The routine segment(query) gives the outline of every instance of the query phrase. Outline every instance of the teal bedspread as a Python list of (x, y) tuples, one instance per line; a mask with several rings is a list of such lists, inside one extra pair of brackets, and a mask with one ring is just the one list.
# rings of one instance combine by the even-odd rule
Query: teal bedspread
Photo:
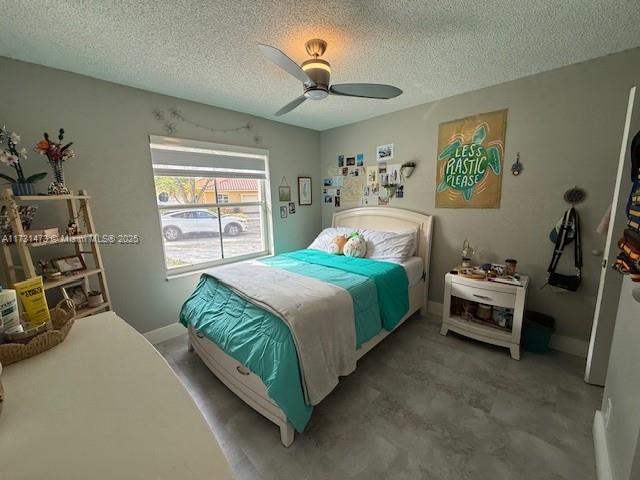
[[(262, 379), (271, 398), (281, 407), (296, 430), (302, 432), (310, 417), (313, 407), (305, 404), (296, 349), (289, 329), (281, 319), (241, 297), (209, 275), (203, 274), (195, 290), (183, 305), (180, 315), (180, 322), (186, 326), (190, 324), (235, 359), (240, 362)], [(407, 274), (402, 266), (386, 262), (333, 255), (313, 250), (301, 250), (263, 259), (266, 264), (336, 285), (348, 291), (353, 299), (357, 347), (374, 337), (381, 329), (392, 330), (409, 309)]]

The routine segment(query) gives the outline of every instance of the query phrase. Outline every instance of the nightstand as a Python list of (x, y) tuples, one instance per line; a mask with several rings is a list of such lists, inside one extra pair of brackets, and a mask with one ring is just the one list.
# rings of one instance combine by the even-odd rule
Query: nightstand
[[(447, 273), (445, 277), (445, 288), (441, 334), (446, 335), (450, 330), (474, 339), (504, 347), (509, 348), (511, 357), (516, 360), (520, 360), (520, 342), (526, 294), (529, 278), (521, 274), (520, 279), (521, 286), (510, 285), (486, 280), (480, 280), (468, 278), (455, 274)], [(502, 327), (492, 322), (482, 320), (472, 315), (452, 313), (452, 296), (461, 299), (463, 304), (469, 302), (513, 309), (512, 326)]]

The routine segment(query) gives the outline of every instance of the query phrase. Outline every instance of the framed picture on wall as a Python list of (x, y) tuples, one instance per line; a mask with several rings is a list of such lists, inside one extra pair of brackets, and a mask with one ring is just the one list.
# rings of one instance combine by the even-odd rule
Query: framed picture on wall
[(282, 202), (289, 202), (291, 199), (291, 188), (288, 186), (280, 186), (279, 189), (279, 201)]
[(300, 206), (307, 205), (312, 205), (312, 184), (311, 177), (298, 177), (298, 202)]

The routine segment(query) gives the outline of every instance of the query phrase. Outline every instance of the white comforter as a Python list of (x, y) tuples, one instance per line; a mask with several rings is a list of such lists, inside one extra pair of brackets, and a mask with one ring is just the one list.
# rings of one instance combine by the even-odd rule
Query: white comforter
[(296, 346), (302, 376), (305, 399), (310, 405), (316, 405), (338, 385), (338, 377), (350, 374), (356, 368), (356, 340), (354, 314), (351, 296), (347, 291), (339, 287), (311, 278), (269, 266), (259, 262), (245, 262), (232, 265), (218, 267), (205, 272), (232, 289), (239, 295), (279, 316), (289, 327)]

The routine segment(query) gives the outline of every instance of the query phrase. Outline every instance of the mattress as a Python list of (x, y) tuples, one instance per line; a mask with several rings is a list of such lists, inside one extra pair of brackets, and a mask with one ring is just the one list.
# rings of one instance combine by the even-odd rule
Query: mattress
[(418, 283), (422, 278), (424, 270), (424, 265), (422, 257), (414, 257), (416, 256), (410, 258), (406, 261), (401, 263), (405, 270), (406, 271), (409, 283), (409, 287), (412, 287)]

